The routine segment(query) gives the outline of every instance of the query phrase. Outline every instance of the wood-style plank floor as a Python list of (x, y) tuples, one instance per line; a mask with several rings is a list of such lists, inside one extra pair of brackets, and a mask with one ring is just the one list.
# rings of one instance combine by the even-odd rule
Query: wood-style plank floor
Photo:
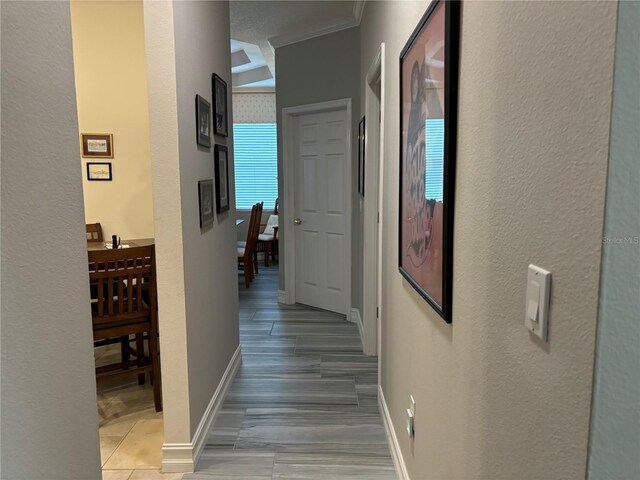
[(286, 306), (277, 304), (278, 274), (277, 265), (261, 269), (249, 290), (240, 285), (240, 337), (242, 348), (242, 365), (211, 431), (195, 473), (183, 476), (184, 480), (242, 479), (331, 480), (363, 479), (372, 480), (397, 479), (377, 404), (377, 358), (363, 355), (357, 327), (340, 315), (300, 305)]

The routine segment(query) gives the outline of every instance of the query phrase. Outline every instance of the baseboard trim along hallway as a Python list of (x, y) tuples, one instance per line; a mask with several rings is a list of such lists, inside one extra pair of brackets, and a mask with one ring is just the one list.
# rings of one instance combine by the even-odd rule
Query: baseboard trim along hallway
[(207, 436), (219, 412), (229, 388), (232, 384), (241, 363), (241, 346), (238, 345), (213, 396), (210, 401), (190, 443), (165, 443), (162, 448), (163, 452), (162, 473), (188, 473), (192, 472), (200, 457), (207, 439)]
[(364, 334), (361, 315), (359, 310), (356, 308), (352, 308), (349, 320), (357, 325), (360, 337), (361, 343), (364, 350), (365, 343)]
[(386, 402), (381, 386), (382, 385), (378, 385), (378, 403), (382, 416), (386, 434), (389, 442), (392, 456), (399, 480), (410, 480), (410, 478), (402, 454)]

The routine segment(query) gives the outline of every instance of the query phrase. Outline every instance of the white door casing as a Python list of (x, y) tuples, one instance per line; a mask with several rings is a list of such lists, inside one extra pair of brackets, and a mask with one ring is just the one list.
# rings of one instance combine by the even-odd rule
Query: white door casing
[(366, 123), (365, 146), (365, 192), (363, 232), (363, 351), (368, 355), (381, 355), (380, 343), (381, 329), (381, 321), (383, 313), (381, 284), (382, 280), (381, 263), (382, 188), (382, 182), (384, 147), (384, 71), (384, 44), (383, 42), (367, 73), (365, 87), (365, 107)]
[[(351, 148), (351, 100), (348, 99), (283, 109), (283, 146), (285, 193), (284, 197), (285, 277), (285, 297), (288, 303), (298, 302), (347, 315), (350, 310), (351, 294), (351, 171), (352, 167)], [(293, 224), (296, 219), (301, 220), (299, 224)]]

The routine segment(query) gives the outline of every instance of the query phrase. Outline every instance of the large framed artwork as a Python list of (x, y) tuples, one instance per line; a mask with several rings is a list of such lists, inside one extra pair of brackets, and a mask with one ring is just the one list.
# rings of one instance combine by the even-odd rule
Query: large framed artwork
[(216, 144), (214, 148), (214, 164), (216, 188), (216, 212), (219, 213), (229, 210), (229, 189), (228, 166), (228, 149), (224, 146)]
[(452, 323), (452, 266), (457, 108), (460, 3), (456, 1), (433, 0), (402, 51), (400, 57), (400, 201), (399, 224), (399, 270), (406, 280), (438, 313), (448, 323)]

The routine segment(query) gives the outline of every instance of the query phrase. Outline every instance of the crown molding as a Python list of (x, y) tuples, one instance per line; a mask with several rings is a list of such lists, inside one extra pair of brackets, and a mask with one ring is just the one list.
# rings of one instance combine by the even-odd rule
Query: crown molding
[(360, 25), (365, 5), (366, 0), (355, 0), (354, 3), (353, 10), (353, 14), (354, 18), (357, 23), (357, 25)]
[(268, 39), (269, 44), (274, 48), (278, 48), (332, 33), (358, 26), (359, 22), (354, 17), (350, 16), (341, 17), (327, 22), (318, 24), (308, 30), (289, 33), (272, 37)]
[(270, 94), (268, 93), (275, 94), (275, 87), (245, 87), (239, 86), (241, 87), (234, 87), (232, 90), (232, 94)]

